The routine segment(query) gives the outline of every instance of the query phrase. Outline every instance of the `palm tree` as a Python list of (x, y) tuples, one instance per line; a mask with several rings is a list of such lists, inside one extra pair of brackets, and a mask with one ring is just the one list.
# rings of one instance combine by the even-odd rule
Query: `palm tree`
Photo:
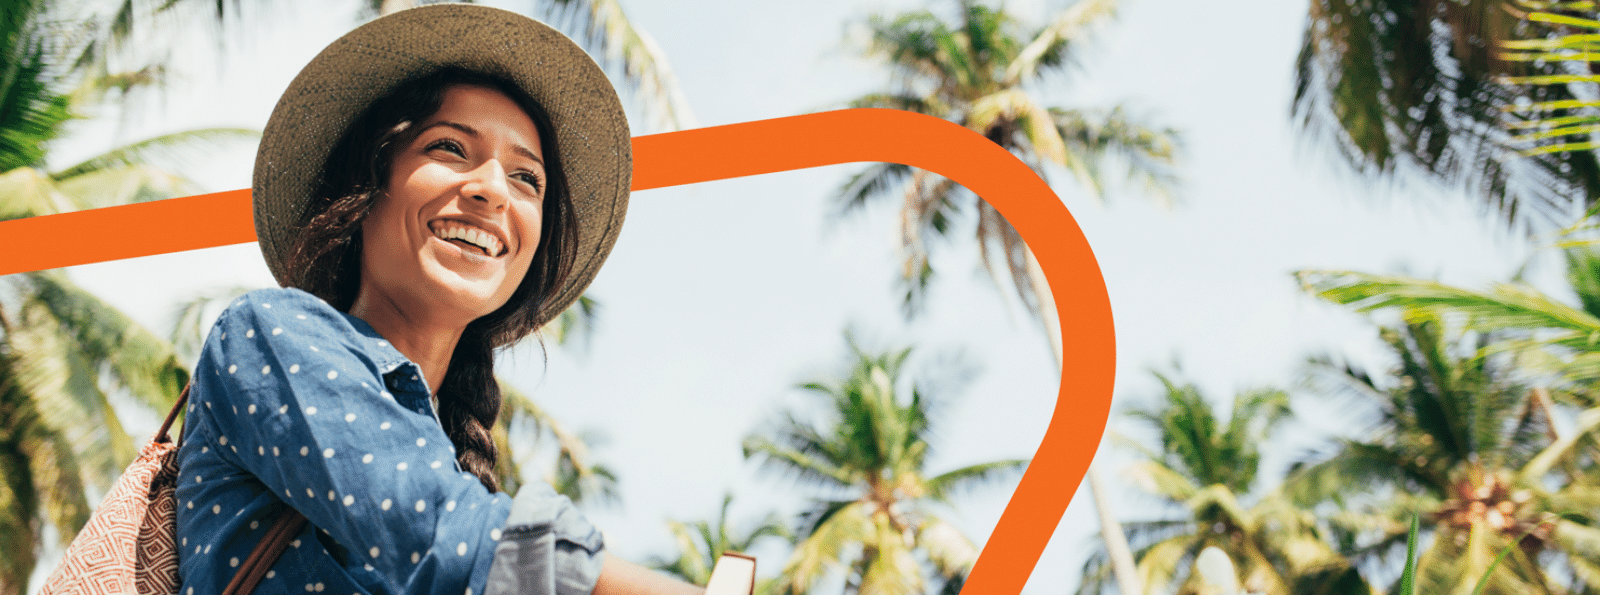
[[(676, 560), (656, 558), (650, 566), (676, 576), (692, 584), (706, 585), (716, 564), (724, 552), (747, 552), (759, 541), (765, 538), (790, 538), (791, 534), (781, 523), (776, 514), (770, 514), (749, 531), (739, 533), (730, 528), (728, 512), (733, 496), (727, 493), (724, 498), (716, 520), (688, 523), (669, 521), (668, 525), (679, 551)], [(772, 595), (775, 591), (776, 579), (760, 579), (754, 588), (757, 595)]]
[[(1096, 110), (1050, 106), (1034, 94), (1042, 78), (1067, 71), (1074, 62), (1086, 34), (1115, 11), (1116, 0), (1081, 0), (1054, 16), (1051, 24), (1030, 30), (1003, 11), (969, 0), (956, 1), (956, 21), (947, 22), (928, 9), (890, 17), (874, 16), (868, 22), (872, 37), (868, 55), (883, 60), (894, 74), (891, 89), (852, 100), (850, 106), (909, 110), (953, 121), (981, 134), (1017, 155), (1047, 180), (1046, 164), (1067, 168), (1090, 194), (1099, 197), (1106, 172), (1103, 157), (1116, 153), (1131, 164), (1128, 174), (1165, 199), (1173, 189), (1175, 178), (1171, 168), (1177, 152), (1176, 132), (1135, 121), (1120, 107)], [(877, 198), (896, 197), (902, 201), (903, 295), (908, 314), (917, 310), (933, 276), (926, 237), (954, 235), (963, 210), (971, 215), (978, 247), (998, 284), (1001, 271), (1007, 271), (1018, 296), (1040, 317), (1050, 306), (1042, 277), (1017, 231), (987, 203), (935, 173), (898, 164), (877, 164), (851, 177), (837, 194), (844, 210), (856, 209)]]
[[(867, 22), (872, 35), (868, 54), (886, 62), (893, 74), (891, 88), (850, 101), (852, 107), (879, 107), (913, 111), (953, 121), (980, 133), (1025, 161), (1045, 180), (1048, 166), (1067, 168), (1091, 196), (1100, 197), (1109, 155), (1121, 157), (1129, 166), (1127, 176), (1161, 199), (1169, 199), (1177, 184), (1173, 168), (1178, 152), (1178, 133), (1131, 119), (1124, 108), (1086, 109), (1050, 106), (1035, 95), (1039, 80), (1069, 71), (1090, 31), (1113, 14), (1117, 0), (1081, 0), (1053, 16), (1044, 27), (1028, 28), (1003, 11), (969, 0), (956, 0), (956, 20), (949, 23), (926, 9), (886, 18), (877, 15)], [(857, 209), (880, 197), (900, 197), (901, 245), (905, 260), (899, 278), (906, 315), (917, 313), (934, 276), (928, 237), (954, 235), (963, 210), (971, 214), (980, 259), (998, 286), (1010, 286), (1041, 325), (1056, 361), (1062, 358), (1059, 320), (1043, 273), (1017, 231), (991, 205), (938, 174), (898, 164), (876, 164), (850, 178), (837, 194), (843, 210)], [(1110, 549), (1124, 578), (1131, 574), (1132, 563), (1103, 493), (1104, 485), (1093, 466), (1087, 472)], [(1125, 595), (1141, 589), (1127, 582)]]
[(1465, 593), (1488, 571), (1497, 552), (1514, 542), (1513, 555), (1496, 568), (1486, 593), (1563, 593), (1552, 573), (1566, 568), (1580, 593), (1600, 589), (1593, 547), (1600, 542), (1600, 485), (1591, 468), (1585, 471), (1580, 444), (1600, 426), (1600, 408), (1579, 416), (1576, 436), (1557, 437), (1546, 392), (1525, 384), (1507, 359), (1484, 355), (1496, 337), (1486, 333), (1467, 337), (1433, 313), (1412, 309), (1402, 327), (1381, 329), (1380, 335), (1400, 361), (1391, 378), (1380, 381), (1354, 366), (1322, 362), (1318, 365), (1329, 393), (1345, 395), (1375, 412), (1376, 421), (1364, 437), (1342, 439), (1332, 457), (1294, 470), (1286, 488), (1302, 506), (1331, 500), (1360, 505), (1338, 519), (1336, 539), (1355, 560), (1371, 563), (1392, 554), (1405, 543), (1406, 521), (1415, 512), (1431, 522), (1432, 546), (1419, 558), (1418, 592)]
[[(597, 62), (619, 74), (643, 109), (652, 129), (666, 131), (695, 127), (695, 121), (665, 55), (645, 31), (630, 23), (618, 0), (530, 0), (525, 11), (563, 29), (594, 53)], [(92, 72), (105, 72), (107, 62), (127, 54), (131, 46), (141, 54), (162, 54), (161, 47), (171, 41), (163, 38), (160, 32), (171, 25), (173, 15), (199, 11), (211, 14), (218, 35), (255, 23), (241, 11), (241, 0), (118, 0), (109, 22), (83, 33), (92, 42), (80, 46), (75, 62)], [(361, 18), (365, 20), (438, 0), (360, 0)], [(160, 68), (151, 67), (144, 71), (149, 80), (160, 80)]]
[[(1138, 544), (1138, 570), (1141, 581), (1152, 592), (1201, 593), (1201, 576), (1185, 572), (1207, 546), (1216, 547), (1239, 563), (1245, 590), (1269, 594), (1369, 594), (1371, 590), (1348, 562), (1327, 543), (1312, 511), (1297, 508), (1277, 492), (1253, 496), (1261, 459), (1260, 446), (1290, 412), (1288, 395), (1280, 390), (1246, 391), (1235, 396), (1230, 419), (1220, 420), (1194, 384), (1178, 384), (1164, 374), (1154, 374), (1164, 387), (1164, 402), (1157, 408), (1130, 411), (1130, 415), (1159, 432), (1162, 443), (1157, 451), (1133, 445), (1145, 458), (1128, 470), (1140, 488), (1160, 497), (1168, 507), (1185, 510), (1181, 517), (1126, 523), (1132, 541)], [(1102, 551), (1087, 560), (1079, 595), (1105, 592), (1109, 586), (1108, 560)]]
[(1513, 138), (1512, 131), (1538, 132), (1538, 124), (1584, 124), (1595, 119), (1593, 104), (1571, 105), (1587, 97), (1587, 90), (1562, 84), (1541, 84), (1523, 88), (1515, 77), (1589, 74), (1589, 66), (1548, 52), (1504, 52), (1502, 42), (1520, 40), (1533, 43), (1574, 32), (1572, 27), (1521, 18), (1535, 6), (1564, 13), (1584, 4), (1498, 0), (1312, 0), (1297, 64), (1293, 108), (1295, 126), (1333, 150), (1358, 172), (1380, 179), (1415, 171), (1448, 187), (1464, 186), (1509, 223), (1535, 233), (1569, 225), (1578, 212), (1600, 200), (1600, 162), (1593, 151), (1534, 152), (1517, 159), (1514, 150), (1538, 139), (1528, 136)]
[[(42, 550), (45, 524), (54, 525), (61, 545), (68, 543), (88, 517), (91, 493), (101, 493), (134, 456), (134, 444), (122, 426), (107, 395), (123, 391), (141, 405), (160, 412), (170, 408), (189, 374), (167, 343), (75, 284), (61, 271), (39, 271), (0, 278), (0, 471), (0, 541), (13, 547), (0, 565), (0, 595), (21, 594)], [(41, 2), (18, 1), (0, 11), (0, 121), (0, 219), (26, 217), (193, 193), (190, 181), (148, 164), (148, 159), (179, 149), (253, 134), (246, 131), (214, 129), (173, 134), (128, 145), (54, 172), (44, 166), (51, 142), (90, 95), (66, 93), (83, 82), (82, 74), (52, 66), (64, 46), (56, 43), (51, 26), (61, 7), (47, 7)]]
[(828, 403), (823, 423), (808, 423), (795, 412), (788, 412), (772, 438), (753, 434), (744, 440), (745, 457), (761, 459), (766, 468), (785, 473), (824, 491), (802, 521), (795, 550), (782, 572), (778, 592), (796, 594), (808, 592), (830, 571), (844, 571), (848, 592), (899, 595), (926, 592), (929, 579), (923, 563), (924, 558), (952, 594), (976, 559), (979, 550), (953, 526), (935, 516), (931, 504), (945, 504), (959, 491), (1014, 475), (1026, 465), (1026, 460), (1004, 460), (972, 465), (930, 477), (925, 465), (930, 448), (930, 413), (935, 403), (914, 387), (908, 396), (898, 389), (910, 349), (881, 354), (865, 353), (851, 342), (855, 362), (847, 378), (835, 383), (812, 382), (801, 387)]

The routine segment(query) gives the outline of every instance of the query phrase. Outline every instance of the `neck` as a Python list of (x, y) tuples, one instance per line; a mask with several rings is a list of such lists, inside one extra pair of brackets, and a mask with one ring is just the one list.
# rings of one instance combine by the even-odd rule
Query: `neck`
[(370, 299), (372, 292), (360, 292), (348, 313), (364, 320), (402, 354), (421, 368), (431, 395), (436, 394), (449, 367), (453, 352), (465, 329), (465, 324), (455, 324), (408, 315), (406, 311), (390, 300)]

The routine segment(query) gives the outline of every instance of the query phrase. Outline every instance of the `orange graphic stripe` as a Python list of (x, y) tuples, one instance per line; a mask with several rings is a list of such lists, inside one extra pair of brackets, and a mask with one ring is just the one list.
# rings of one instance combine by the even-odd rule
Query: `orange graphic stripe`
[[(965, 584), (966, 595), (1019, 594), (1082, 479), (1095, 452), (1109, 414), (1115, 359), (1111, 309), (1101, 272), (1081, 229), (1051, 189), (1016, 157), (976, 133), (937, 118), (892, 110), (854, 109), (638, 137), (633, 140), (635, 160), (634, 191), (851, 162), (896, 162), (942, 174), (985, 198), (1011, 222), (1032, 249), (1052, 289), (1064, 335), (1062, 381), (1056, 407), (1045, 436)], [(255, 241), (248, 189), (229, 192), (0, 222), (0, 275)]]

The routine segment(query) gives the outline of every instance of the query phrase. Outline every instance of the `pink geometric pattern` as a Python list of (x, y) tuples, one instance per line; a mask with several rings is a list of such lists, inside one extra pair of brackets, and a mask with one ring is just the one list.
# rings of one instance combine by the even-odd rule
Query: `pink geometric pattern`
[(43, 586), (39, 595), (171, 595), (177, 592), (176, 505), (173, 486), (177, 474), (176, 446), (163, 434), (144, 446), (67, 549), (63, 560)]

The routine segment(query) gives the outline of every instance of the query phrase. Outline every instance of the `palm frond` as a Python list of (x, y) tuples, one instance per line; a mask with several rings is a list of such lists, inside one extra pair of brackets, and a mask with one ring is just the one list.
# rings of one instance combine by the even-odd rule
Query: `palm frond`
[(635, 97), (642, 101), (653, 128), (664, 132), (695, 127), (696, 123), (670, 64), (661, 49), (646, 32), (633, 26), (617, 0), (551, 0), (543, 4), (543, 17), (574, 33), (581, 43), (599, 49), (602, 64), (619, 70), (632, 85)]

